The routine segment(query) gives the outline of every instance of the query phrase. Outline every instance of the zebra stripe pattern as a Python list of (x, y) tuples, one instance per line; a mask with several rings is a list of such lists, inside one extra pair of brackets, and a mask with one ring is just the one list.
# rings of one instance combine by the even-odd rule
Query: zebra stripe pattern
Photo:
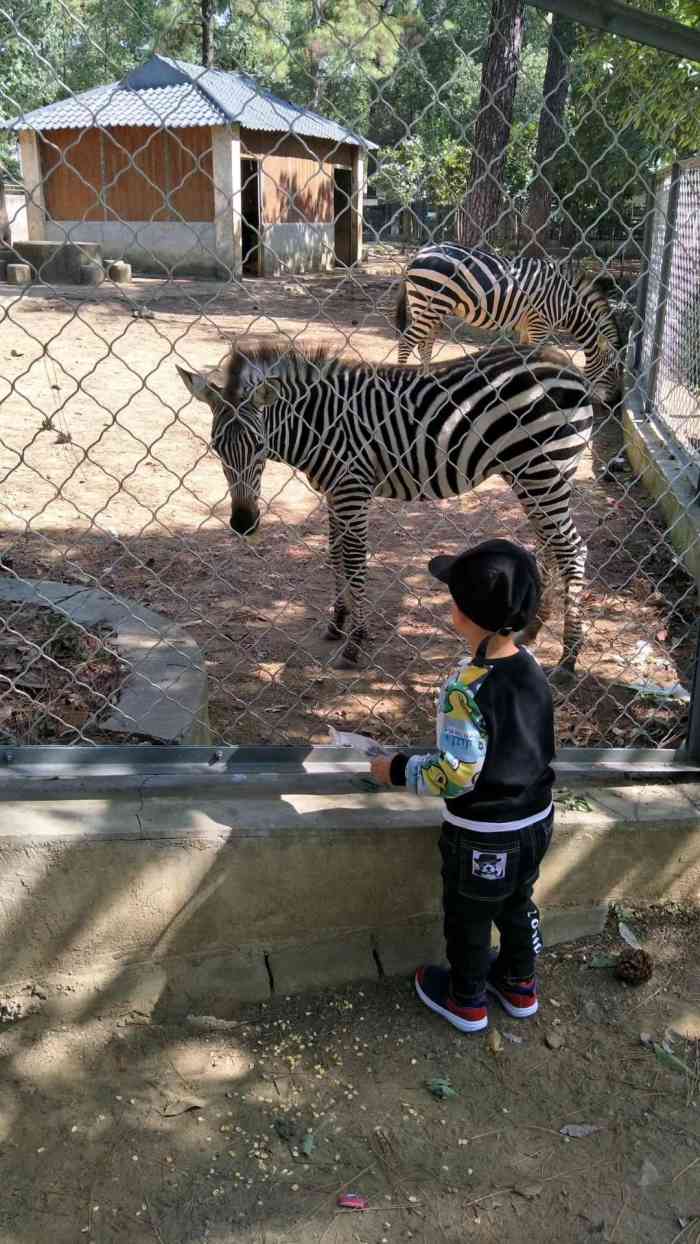
[(545, 572), (557, 568), (565, 584), (564, 665), (573, 670), (581, 639), (580, 600), (587, 551), (571, 516), (572, 477), (590, 436), (593, 416), (585, 380), (562, 356), (548, 350), (536, 355), (509, 345), (436, 366), (429, 374), (417, 367), (338, 362), (321, 350), (312, 354), (268, 348), (232, 353), (225, 385), (217, 387), (203, 375), (178, 368), (191, 393), (212, 406), (212, 445), (222, 461), (231, 497), (231, 528), (240, 535), (252, 534), (259, 524), (261, 475), (267, 459), (283, 462), (305, 474), (314, 488), (326, 496), (329, 516), (330, 556), (335, 578), (335, 596), (327, 639), (345, 638), (340, 663), (346, 667), (356, 664), (365, 635), (365, 595), (369, 507), (373, 496), (405, 501), (462, 495), (495, 474), (503, 476), (519, 498), (544, 548)]
[(609, 401), (620, 394), (619, 353), (622, 347), (619, 329), (604, 295), (584, 276), (571, 281), (552, 263), (535, 259), (507, 259), (485, 248), (466, 249), (452, 244), (428, 245), (418, 252), (406, 271), (397, 308), (397, 327), (400, 333), (398, 361), (405, 364), (415, 346), (424, 365), (430, 362), (436, 332), (447, 316), (458, 316), (474, 327), (515, 330), (522, 345), (542, 343), (551, 332), (565, 332), (574, 337), (585, 353), (584, 374), (591, 383), (597, 396)]

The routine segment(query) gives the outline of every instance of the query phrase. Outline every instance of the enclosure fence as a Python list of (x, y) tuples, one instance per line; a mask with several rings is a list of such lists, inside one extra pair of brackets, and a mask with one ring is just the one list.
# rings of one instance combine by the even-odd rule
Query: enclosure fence
[[(430, 739), (436, 690), (458, 655), (446, 591), (429, 579), (428, 560), (494, 535), (522, 541), (548, 563), (548, 614), (532, 650), (553, 676), (559, 745), (582, 748), (678, 748), (685, 741), (696, 644), (697, 489), (641, 465), (635, 435), (651, 420), (664, 446), (695, 464), (700, 446), (700, 164), (696, 99), (700, 33), (622, 5), (455, 0), (252, 3), (215, 12), (197, 6), (97, 2), (90, 15), (49, 0), (43, 8), (0, 7), (0, 238), (0, 741), (1, 745), (139, 743), (314, 744), (345, 728), (411, 747)], [(562, 564), (550, 571), (558, 536), (540, 522), (539, 537), (497, 468), (473, 491), (468, 470), (454, 465), (472, 433), (468, 401), (456, 404), (450, 427), (463, 427), (458, 448), (430, 426), (418, 451), (411, 441), (412, 397), (387, 401), (403, 382), (396, 370), (401, 292), (429, 288), (433, 363), (475, 359), (475, 377), (485, 373), (498, 346), (534, 370), (542, 338), (559, 343), (561, 366), (580, 370), (594, 417), (590, 445), (580, 438), (571, 514), (587, 552), (581, 607), (583, 638), (575, 671), (561, 668), (566, 590)], [(508, 451), (539, 391), (507, 404), (495, 379), (484, 412), (501, 402), (513, 429), (477, 435), (509, 480)], [(375, 464), (368, 524), (341, 516), (324, 478), (341, 478), (339, 508), (369, 444)], [(410, 278), (417, 250), (435, 243), (483, 255), (469, 277), (436, 267)], [(230, 415), (228, 460), (214, 426), (234, 346), (242, 388)], [(279, 398), (280, 378), (294, 350), (306, 352), (305, 396)], [(367, 369), (357, 389), (343, 372), (314, 404), (302, 404), (336, 361)], [(365, 538), (369, 549), (365, 631), (351, 626)], [(244, 462), (244, 418), (258, 418), (259, 443)], [(633, 432), (624, 415), (631, 385), (644, 397)], [(337, 429), (349, 411), (365, 442), (342, 441)], [(545, 440), (531, 461), (560, 462), (556, 439)], [(364, 394), (380, 375), (384, 414)]]
[(646, 305), (640, 308), (644, 324), (641, 358), (647, 404), (684, 448), (696, 457), (700, 446), (700, 160), (684, 160), (657, 175), (650, 211), (650, 240), (646, 297)]

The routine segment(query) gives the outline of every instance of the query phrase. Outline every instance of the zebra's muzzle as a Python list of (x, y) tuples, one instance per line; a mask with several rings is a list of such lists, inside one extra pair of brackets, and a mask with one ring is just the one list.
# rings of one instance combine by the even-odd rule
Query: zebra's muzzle
[(244, 536), (252, 536), (257, 529), (260, 521), (260, 516), (259, 511), (246, 508), (238, 508), (231, 511), (230, 526), (235, 533)]

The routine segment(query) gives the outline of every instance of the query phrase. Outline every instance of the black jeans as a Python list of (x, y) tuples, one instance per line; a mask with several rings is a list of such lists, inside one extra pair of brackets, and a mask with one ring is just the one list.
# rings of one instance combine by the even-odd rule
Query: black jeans
[(489, 971), (492, 924), (500, 931), (500, 950), (494, 973), (501, 978), (525, 980), (533, 976), (536, 956), (542, 949), (539, 912), (531, 897), (541, 861), (551, 841), (553, 822), (553, 811), (544, 819), (520, 830), (493, 833), (476, 831), (443, 823), (440, 845), (442, 860), (444, 927), (448, 961), (451, 967), (452, 991), (457, 1001), (472, 998), (482, 992)]

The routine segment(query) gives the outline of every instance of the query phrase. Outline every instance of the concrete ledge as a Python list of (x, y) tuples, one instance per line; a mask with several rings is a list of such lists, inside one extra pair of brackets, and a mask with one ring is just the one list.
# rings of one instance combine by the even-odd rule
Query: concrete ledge
[(114, 632), (114, 645), (130, 668), (122, 685), (118, 703), (100, 724), (100, 728), (118, 735), (141, 735), (156, 742), (205, 744), (209, 741), (207, 681), (202, 653), (191, 637), (161, 615), (130, 600), (104, 592), (51, 581), (25, 581), (11, 579), (0, 582), (0, 605), (25, 603), (51, 609), (75, 623), (87, 627), (104, 624)]
[[(47, 1009), (79, 1016), (132, 1007), (161, 1016), (196, 1011), (229, 1018), (240, 1004), (294, 991), (412, 970), (418, 960), (442, 957), (438, 839), (441, 806), (400, 792), (266, 796), (264, 790), (239, 798), (234, 780), (207, 798), (200, 793), (151, 794), (146, 785), (135, 794), (98, 799), (4, 800), (0, 839), (0, 992), (13, 992), (36, 982), (48, 993)], [(554, 843), (544, 861), (538, 892), (548, 944), (600, 931), (610, 902), (700, 904), (700, 784), (678, 786), (604, 787), (587, 793), (590, 812), (558, 811)]]

